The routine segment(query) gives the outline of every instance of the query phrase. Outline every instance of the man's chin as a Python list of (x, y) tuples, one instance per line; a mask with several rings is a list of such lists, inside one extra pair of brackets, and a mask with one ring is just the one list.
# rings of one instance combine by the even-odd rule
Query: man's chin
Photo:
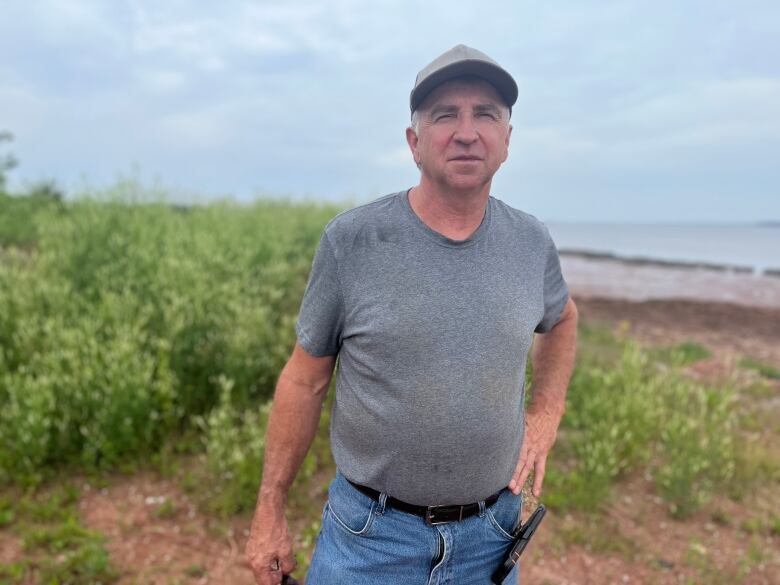
[(489, 181), (484, 175), (476, 173), (472, 174), (460, 174), (452, 176), (448, 176), (446, 179), (446, 184), (450, 189), (460, 191), (471, 191), (478, 190), (484, 187)]

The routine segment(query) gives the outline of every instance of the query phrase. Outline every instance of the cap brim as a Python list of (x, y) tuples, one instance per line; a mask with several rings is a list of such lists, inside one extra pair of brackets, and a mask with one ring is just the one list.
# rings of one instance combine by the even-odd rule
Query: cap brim
[(493, 85), (504, 100), (507, 106), (511, 108), (516, 102), (518, 95), (518, 88), (513, 78), (502, 68), (482, 60), (471, 59), (473, 60), (463, 60), (441, 68), (430, 75), (416, 86), (410, 94), (410, 105), (411, 111), (416, 110), (423, 101), (435, 88), (444, 83), (455, 78), (469, 75), (479, 77), (484, 79)]

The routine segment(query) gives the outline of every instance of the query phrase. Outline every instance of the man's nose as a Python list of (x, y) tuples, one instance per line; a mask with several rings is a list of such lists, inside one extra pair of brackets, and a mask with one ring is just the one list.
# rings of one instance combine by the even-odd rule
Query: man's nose
[(454, 139), (460, 142), (468, 144), (475, 142), (479, 138), (474, 120), (469, 116), (464, 116), (459, 118), (457, 126), (455, 130)]

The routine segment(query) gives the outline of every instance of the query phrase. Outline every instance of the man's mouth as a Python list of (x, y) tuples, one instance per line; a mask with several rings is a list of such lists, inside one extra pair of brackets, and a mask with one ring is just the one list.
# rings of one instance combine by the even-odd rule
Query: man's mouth
[(470, 155), (463, 155), (461, 156), (453, 157), (453, 158), (449, 160), (458, 161), (477, 161), (481, 160), (481, 158), (476, 156)]

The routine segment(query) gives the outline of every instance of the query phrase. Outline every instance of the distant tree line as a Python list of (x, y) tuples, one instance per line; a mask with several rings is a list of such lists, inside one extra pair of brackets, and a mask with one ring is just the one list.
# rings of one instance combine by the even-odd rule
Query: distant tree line
[[(7, 183), (7, 173), (19, 165), (19, 161), (11, 152), (0, 153), (0, 247), (11, 245), (28, 247), (34, 244), (38, 236), (39, 212), (54, 210), (62, 211), (64, 205), (62, 191), (51, 181), (45, 181), (34, 184), (18, 193), (10, 193)], [(0, 147), (13, 140), (13, 134), (5, 130), (0, 130)]]
[[(18, 162), (16, 158), (11, 154), (4, 154), (0, 159), (0, 192), (5, 192), (6, 182), (6, 172), (17, 166)], [(4, 131), (0, 131), (0, 143), (13, 141), (13, 136), (10, 132), (2, 130)]]

